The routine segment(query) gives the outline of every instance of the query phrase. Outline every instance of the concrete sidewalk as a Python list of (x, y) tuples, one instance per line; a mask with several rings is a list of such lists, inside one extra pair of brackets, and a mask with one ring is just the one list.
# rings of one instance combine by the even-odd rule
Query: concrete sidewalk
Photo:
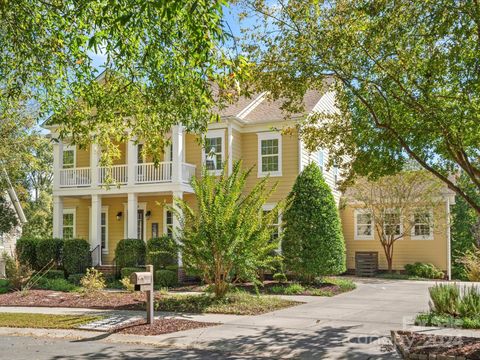
[[(397, 358), (389, 340), (390, 330), (406, 329), (412, 326), (414, 316), (419, 312), (428, 310), (428, 288), (433, 282), (377, 280), (373, 281), (357, 282), (358, 288), (354, 291), (329, 298), (317, 297), (307, 297), (308, 302), (301, 305), (257, 316), (243, 316), (204, 314), (200, 315), (185, 314), (179, 315), (157, 313), (156, 316), (171, 316), (200, 321), (221, 322), (222, 325), (196, 329), (157, 336), (137, 336), (80, 331), (74, 331), (18, 329), (1, 329), (0, 335), (21, 335), (30, 334), (37, 336), (80, 338), (84, 341), (131, 342), (183, 349), (206, 349), (241, 354), (255, 354), (259, 356), (328, 359), (393, 359)], [(79, 309), (19, 308), (9, 308), (1, 307), (0, 311), (23, 312), (27, 311), (38, 312), (79, 314), (84, 313), (92, 313), (119, 314), (114, 311), (102, 311)], [(138, 316), (143, 314), (137, 312), (120, 312), (124, 316)]]

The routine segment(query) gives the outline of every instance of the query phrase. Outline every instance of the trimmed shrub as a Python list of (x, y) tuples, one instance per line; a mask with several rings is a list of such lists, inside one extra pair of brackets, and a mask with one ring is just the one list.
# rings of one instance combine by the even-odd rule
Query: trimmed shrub
[(63, 270), (53, 270), (53, 269), (44, 273), (41, 277), (47, 279), (65, 279), (65, 274)]
[(144, 241), (140, 239), (123, 239), (118, 242), (115, 251), (115, 260), (117, 267), (121, 269), (125, 267), (137, 267), (145, 264), (146, 249)]
[(434, 264), (417, 262), (413, 264), (406, 264), (404, 267), (408, 275), (431, 279), (442, 279), (445, 274), (433, 265)]
[(323, 178), (321, 171), (315, 163), (310, 163), (298, 176), (288, 199), (290, 205), (285, 212), (283, 217), (284, 223), (284, 235), (282, 241), (282, 254), (285, 260), (286, 268), (302, 276), (306, 281), (310, 281), (317, 276), (339, 274), (346, 271), (346, 264), (345, 245), (338, 210), (330, 188)]
[(73, 284), (79, 286), (81, 281), (81, 280), (85, 274), (83, 273), (80, 273), (76, 274), (70, 274), (68, 277), (68, 281)]
[(10, 282), (6, 279), (0, 279), (0, 294), (4, 294), (10, 291), (11, 285), (10, 287)]
[(133, 267), (126, 267), (122, 269), (121, 270), (121, 277), (122, 279), (127, 277), (128, 279), (132, 273), (137, 272), (145, 272), (145, 268)]
[(36, 253), (37, 269), (41, 269), (47, 265), (53, 260), (55, 264), (55, 266), (59, 266), (61, 263), (61, 259), (63, 247), (63, 239), (52, 238), (38, 240), (36, 247)]
[(62, 279), (58, 278), (53, 279), (44, 278), (40, 279), (36, 285), (40, 289), (56, 291), (67, 292), (73, 291), (77, 289), (77, 286), (76, 286), (63, 278)]
[(458, 314), (458, 308), (460, 300), (460, 291), (457, 285), (453, 284), (438, 284), (428, 289), (431, 297), (430, 305), (431, 311), (435, 313), (442, 314), (448, 314), (454, 316)]
[(65, 239), (63, 247), (63, 266), (66, 272), (70, 274), (84, 273), (91, 263), (90, 248), (88, 241), (81, 239)]
[(165, 269), (169, 266), (176, 266), (177, 262), (178, 246), (174, 239), (166, 235), (161, 237), (148, 240), (146, 248), (147, 263), (153, 265), (155, 270)]
[(277, 273), (273, 274), (273, 280), (280, 282), (278, 283), (283, 283), (287, 281), (287, 278), (285, 274), (283, 273)]
[(16, 252), (17, 258), (22, 265), (25, 265), (33, 269), (37, 268), (36, 246), (37, 248), (38, 239), (24, 238), (20, 238), (16, 244)]
[(154, 280), (156, 284), (162, 287), (171, 287), (177, 284), (178, 282), (177, 273), (174, 272), (169, 270), (159, 270), (155, 271), (155, 276)]

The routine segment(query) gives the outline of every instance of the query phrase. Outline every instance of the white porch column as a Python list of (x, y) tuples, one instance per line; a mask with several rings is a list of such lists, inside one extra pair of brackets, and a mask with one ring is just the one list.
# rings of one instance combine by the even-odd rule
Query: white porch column
[(228, 175), (231, 175), (233, 170), (233, 131), (232, 124), (230, 124), (229, 123), (227, 131), (228, 130), (227, 134), (228, 140), (227, 145), (228, 143)]
[(181, 125), (176, 125), (172, 127), (172, 147), (173, 157), (172, 162), (173, 160), (172, 167), (172, 183), (182, 183), (182, 167), (184, 156), (184, 144), (183, 135), (184, 127)]
[(97, 248), (96, 247), (101, 245), (101, 220), (102, 204), (102, 200), (100, 195), (95, 194), (91, 196), (91, 210), (90, 215), (91, 213), (90, 226), (90, 243), (91, 249)]
[(99, 184), (99, 169), (98, 164), (99, 166), (100, 150), (98, 144), (94, 143), (92, 143), (90, 149), (90, 157), (91, 179), (91, 186), (96, 188)]
[[(177, 244), (180, 240), (178, 236), (178, 235), (181, 230), (180, 220), (178, 216), (174, 213), (173, 220), (173, 230), (174, 238), (177, 242)], [(184, 275), (182, 255), (181, 251), (179, 251), (178, 254), (178, 278), (179, 282), (183, 282)], [(183, 192), (179, 191), (174, 191), (172, 195), (173, 195), (173, 201), (172, 203), (174, 208), (176, 212), (180, 212), (181, 211), (176, 202), (176, 199), (183, 199)]]
[(128, 186), (132, 186), (135, 184), (136, 166), (138, 157), (137, 154), (138, 149), (135, 143), (134, 139), (132, 139), (128, 141), (127, 150), (127, 160), (128, 168), (127, 172), (128, 180)]
[(53, 237), (56, 238), (63, 238), (63, 201), (62, 197), (58, 196), (53, 196)]
[(53, 175), (54, 173), (53, 180), (53, 188), (57, 190), (60, 186), (60, 171), (63, 167), (63, 144), (62, 140), (58, 139), (58, 142), (54, 142), (53, 145)]
[(136, 193), (128, 193), (127, 216), (127, 237), (133, 239), (138, 237), (137, 229), (138, 205), (138, 197)]

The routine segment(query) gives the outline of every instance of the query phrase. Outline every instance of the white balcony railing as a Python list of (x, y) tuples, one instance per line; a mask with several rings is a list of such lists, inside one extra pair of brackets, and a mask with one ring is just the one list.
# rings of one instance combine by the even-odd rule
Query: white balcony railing
[(60, 169), (60, 187), (76, 187), (91, 186), (91, 175), (89, 167), (83, 167), (79, 168)]
[(152, 163), (135, 164), (135, 183), (155, 183), (170, 182), (172, 179), (172, 162), (161, 162), (156, 165)]
[(184, 163), (182, 163), (182, 181), (186, 183), (190, 183), (191, 178), (196, 175), (195, 174), (196, 166), (192, 164)]
[(99, 184), (104, 185), (110, 182), (113, 184), (118, 184), (122, 185), (127, 184), (128, 178), (128, 165), (114, 165), (110, 167), (99, 167)]

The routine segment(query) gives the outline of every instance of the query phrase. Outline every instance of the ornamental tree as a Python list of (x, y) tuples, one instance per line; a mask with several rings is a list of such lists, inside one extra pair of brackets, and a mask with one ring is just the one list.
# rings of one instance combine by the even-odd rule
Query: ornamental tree
[(303, 276), (308, 280), (312, 280), (316, 276), (339, 274), (346, 270), (345, 245), (338, 210), (331, 190), (323, 178), (321, 171), (315, 163), (310, 163), (298, 176), (289, 197), (289, 207), (283, 215), (284, 225), (284, 236), (282, 242), (282, 251), (287, 269), (291, 270)]
[(247, 13), (258, 20), (257, 27), (249, 23), (250, 31), (244, 46), (258, 65), (258, 79), (262, 88), (270, 90), (272, 98), (284, 98), (286, 111), (297, 112), (306, 89), (324, 90), (328, 81), (336, 92), (338, 113), (319, 113), (308, 118), (300, 129), (308, 148), (327, 147), (334, 161), (352, 175), (367, 176), (372, 179), (401, 171), (409, 157), (438, 178), (480, 214), (480, 202), (468, 193), (467, 185), (455, 182), (449, 175), (461, 169), (471, 184), (480, 190), (480, 73), (479, 69), (480, 47), (480, 8), (476, 1), (425, 0), (403, 1), (338, 0), (334, 1), (255, 1), (245, 0)]
[(184, 265), (200, 272), (205, 282), (212, 285), (216, 297), (223, 297), (232, 283), (238, 280), (247, 280), (258, 284), (258, 270), (270, 268), (277, 258), (274, 251), (278, 247), (279, 239), (273, 236), (276, 229), (270, 225), (278, 222), (274, 219), (282, 207), (281, 202), (269, 213), (263, 213), (263, 206), (276, 187), (267, 188), (268, 177), (261, 179), (249, 192), (245, 191), (245, 184), (252, 169), (242, 170), (240, 161), (234, 163), (232, 172), (229, 176), (225, 165), (222, 175), (216, 176), (204, 168), (201, 178), (194, 177), (191, 182), (196, 198), (196, 205), (192, 206), (184, 200), (175, 199), (180, 210), (172, 208), (179, 217), (182, 226), (181, 245), (180, 243)]

